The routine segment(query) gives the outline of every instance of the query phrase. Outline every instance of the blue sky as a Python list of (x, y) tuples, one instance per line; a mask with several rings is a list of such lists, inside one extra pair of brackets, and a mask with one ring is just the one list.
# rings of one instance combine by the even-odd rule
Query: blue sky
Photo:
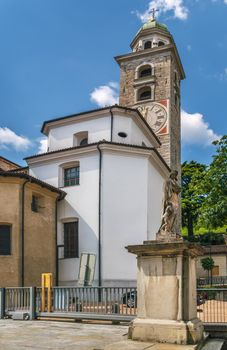
[(40, 129), (44, 120), (95, 108), (104, 103), (115, 101), (118, 94), (119, 68), (113, 58), (114, 56), (130, 52), (129, 44), (147, 16), (149, 7), (159, 7), (159, 21), (166, 24), (174, 37), (186, 72), (186, 79), (182, 84), (182, 160), (196, 160), (208, 164), (215, 147), (210, 144), (215, 138), (226, 133), (227, 97), (227, 0), (117, 0), (113, 1), (95, 0), (86, 1), (66, 0), (0, 0), (0, 36), (1, 40), (0, 75), (0, 154), (23, 165), (23, 157), (37, 153), (39, 149), (44, 143)]

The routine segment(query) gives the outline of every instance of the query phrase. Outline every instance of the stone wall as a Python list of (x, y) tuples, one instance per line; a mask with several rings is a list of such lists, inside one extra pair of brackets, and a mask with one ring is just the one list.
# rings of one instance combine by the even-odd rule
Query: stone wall
[[(158, 102), (161, 100), (169, 100), (169, 130), (168, 134), (158, 135), (162, 145), (158, 150), (167, 163), (172, 169), (177, 169), (180, 173), (180, 105), (175, 106), (174, 81), (174, 75), (176, 70), (179, 75), (174, 57), (171, 52), (157, 53), (152, 52), (143, 58), (132, 58), (122, 62), (120, 66), (121, 70), (120, 89), (120, 99), (119, 104), (125, 106), (136, 107), (143, 104), (143, 102), (136, 102), (135, 94), (135, 84), (136, 68), (142, 64), (151, 63), (154, 67), (155, 82), (154, 101), (149, 102), (151, 103), (155, 101)], [(149, 104), (145, 100), (144, 103)]]

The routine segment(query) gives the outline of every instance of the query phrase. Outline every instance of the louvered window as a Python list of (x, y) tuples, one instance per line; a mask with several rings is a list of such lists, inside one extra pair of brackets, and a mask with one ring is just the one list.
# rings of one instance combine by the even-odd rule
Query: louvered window
[(64, 224), (64, 258), (75, 258), (79, 257), (79, 252), (78, 245), (79, 247), (78, 232), (78, 223), (76, 220), (75, 222), (65, 223)]

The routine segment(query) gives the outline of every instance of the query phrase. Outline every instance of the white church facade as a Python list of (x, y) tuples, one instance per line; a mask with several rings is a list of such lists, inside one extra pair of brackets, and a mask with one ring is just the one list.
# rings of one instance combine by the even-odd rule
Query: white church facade
[(134, 257), (125, 250), (126, 246), (154, 239), (161, 223), (163, 185), (169, 174), (170, 168), (179, 169), (180, 165), (180, 80), (184, 78), (184, 73), (174, 40), (166, 27), (152, 19), (140, 29), (131, 45), (133, 52), (116, 58), (121, 70), (120, 105), (112, 106), (43, 122), (42, 132), (48, 137), (48, 152), (25, 158), (31, 175), (65, 191), (67, 195), (57, 206), (57, 259), (56, 270), (58, 285), (78, 285), (78, 277), (80, 265), (80, 257), (82, 253), (95, 254), (96, 260), (94, 282), (94, 286), (134, 286), (136, 279), (136, 262)]
[(67, 194), (66, 198), (59, 204), (58, 213), (59, 285), (73, 285), (77, 283), (79, 270), (80, 256), (83, 252), (96, 254), (97, 258), (95, 278), (95, 284), (108, 285), (135, 284), (136, 274), (136, 263), (134, 257), (127, 253), (124, 246), (140, 243), (145, 240), (154, 238), (160, 224), (162, 200), (162, 193), (163, 183), (169, 173), (169, 169), (157, 151), (160, 142), (139, 112), (135, 110), (116, 106), (99, 110), (62, 118), (44, 123), (43, 132), (48, 136), (48, 153), (27, 158), (30, 174), (56, 187), (63, 189)]

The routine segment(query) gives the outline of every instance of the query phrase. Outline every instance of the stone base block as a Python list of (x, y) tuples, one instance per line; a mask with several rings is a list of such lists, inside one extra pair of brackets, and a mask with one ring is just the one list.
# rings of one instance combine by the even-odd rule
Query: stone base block
[(131, 324), (129, 328), (129, 339), (136, 340), (146, 342), (153, 341), (162, 343), (179, 344), (196, 344), (200, 342), (203, 338), (203, 327), (202, 322), (198, 319), (196, 319), (186, 322), (181, 321), (163, 320), (148, 319), (136, 318)]

